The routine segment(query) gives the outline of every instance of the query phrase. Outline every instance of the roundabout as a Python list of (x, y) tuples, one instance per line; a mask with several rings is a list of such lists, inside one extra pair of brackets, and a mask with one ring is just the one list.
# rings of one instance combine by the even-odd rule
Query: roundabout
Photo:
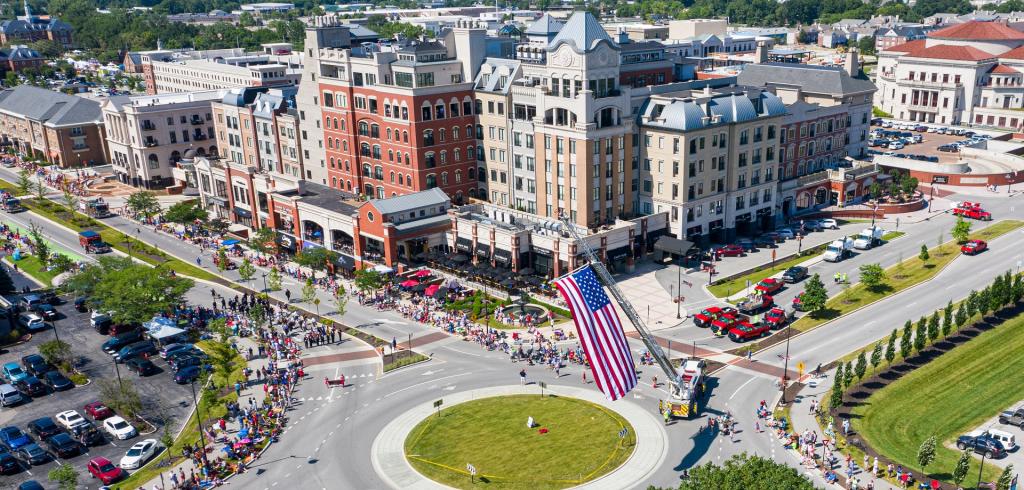
[[(539, 387), (514, 385), (481, 389), (446, 395), (442, 400), (440, 415), (432, 402), (415, 407), (391, 421), (374, 440), (371, 457), (377, 475), (394, 488), (477, 488), (484, 486), (499, 488), (541, 488), (545, 489), (630, 487), (640, 483), (657, 469), (667, 450), (665, 430), (653, 414), (626, 400), (609, 402), (593, 391), (565, 386), (551, 386), (541, 397)], [(472, 483), (468, 464), (475, 472)], [(527, 427), (531, 418), (535, 426)]]

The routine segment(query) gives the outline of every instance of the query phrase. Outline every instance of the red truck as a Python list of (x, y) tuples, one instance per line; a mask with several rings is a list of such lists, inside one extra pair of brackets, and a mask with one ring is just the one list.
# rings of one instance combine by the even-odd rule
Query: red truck
[(803, 292), (800, 292), (792, 301), (792, 306), (794, 310), (799, 311), (805, 311), (803, 307), (802, 300)]
[(990, 221), (992, 218), (991, 214), (983, 209), (980, 203), (965, 201), (953, 209), (953, 214), (967, 218), (985, 221)]
[(765, 294), (752, 294), (738, 304), (737, 307), (740, 313), (747, 314), (755, 314), (772, 307), (775, 305), (772, 296)]
[(712, 322), (724, 315), (734, 315), (738, 313), (736, 309), (731, 307), (709, 307), (694, 316), (694, 323), (697, 327), (704, 328), (711, 326)]
[(728, 333), (729, 338), (734, 342), (745, 342), (749, 340), (770, 335), (771, 331), (769, 324), (762, 322), (754, 325), (744, 321), (738, 321), (729, 328)]
[(85, 249), (87, 253), (105, 253), (110, 252), (110, 246), (103, 241), (101, 236), (96, 232), (91, 230), (79, 232), (79, 237), (80, 245)]
[(782, 289), (786, 285), (783, 281), (773, 278), (766, 278), (757, 284), (754, 289), (764, 295), (771, 295)]
[(781, 308), (775, 307), (765, 313), (760, 323), (768, 325), (771, 330), (778, 330), (785, 326), (789, 319), (787, 312)]
[(961, 247), (961, 252), (965, 255), (975, 255), (984, 251), (987, 250), (987, 242), (980, 240), (970, 240)]
[(742, 324), (750, 325), (747, 317), (742, 315), (723, 315), (712, 322), (710, 328), (713, 333), (718, 336), (726, 336), (732, 328)]

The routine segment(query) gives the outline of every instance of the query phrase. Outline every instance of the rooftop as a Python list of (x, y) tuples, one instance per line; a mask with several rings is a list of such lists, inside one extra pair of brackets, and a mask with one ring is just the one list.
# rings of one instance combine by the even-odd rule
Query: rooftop
[(573, 14), (547, 47), (547, 51), (556, 51), (563, 43), (571, 46), (575, 52), (582, 54), (593, 50), (601, 43), (605, 43), (613, 49), (619, 49), (618, 45), (614, 43), (597, 19), (591, 13), (584, 11), (578, 11)]
[(928, 47), (925, 39), (919, 39), (888, 48), (886, 51), (891, 52), (900, 52), (905, 53), (905, 56), (917, 58), (952, 60), (959, 61), (978, 61), (994, 58), (997, 56), (971, 46), (949, 45), (941, 44)]
[(384, 215), (399, 213), (430, 206), (445, 205), (450, 204), (450, 199), (440, 188), (433, 188), (424, 191), (383, 199), (374, 199), (369, 201), (370, 206), (371, 205)]
[(745, 64), (737, 77), (737, 83), (743, 85), (761, 87), (776, 85), (798, 87), (807, 92), (837, 95), (864, 92), (873, 92), (878, 89), (870, 80), (850, 76), (843, 68), (826, 66), (788, 63)]
[(976, 21), (971, 21), (941, 29), (934, 31), (929, 34), (929, 38), (938, 39), (973, 40), (992, 40), (996, 41), (1019, 40), (1024, 41), (1024, 33), (1016, 29), (1010, 27), (1000, 22)]
[(308, 181), (302, 181), (300, 189), (277, 193), (286, 196), (297, 196), (296, 201), (320, 208), (346, 215), (352, 215), (362, 203), (356, 196), (342, 191)]
[(27, 85), (21, 85), (14, 88), (0, 91), (0, 111), (20, 117), (42, 122), (50, 127), (73, 126), (103, 122), (100, 106), (98, 102), (81, 97), (75, 96)]

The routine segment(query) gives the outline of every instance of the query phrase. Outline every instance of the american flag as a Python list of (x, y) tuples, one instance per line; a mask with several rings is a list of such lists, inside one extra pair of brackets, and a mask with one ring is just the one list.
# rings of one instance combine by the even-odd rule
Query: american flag
[(572, 314), (584, 352), (591, 367), (593, 378), (602, 392), (611, 400), (619, 399), (636, 386), (638, 380), (630, 350), (624, 334), (623, 327), (613, 306), (598, 280), (592, 268), (588, 265), (553, 282), (566, 301)]

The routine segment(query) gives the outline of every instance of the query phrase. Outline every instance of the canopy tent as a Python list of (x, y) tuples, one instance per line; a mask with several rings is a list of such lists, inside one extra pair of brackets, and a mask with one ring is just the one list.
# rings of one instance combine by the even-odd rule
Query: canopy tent
[(221, 245), (227, 247), (228, 247), (239, 244), (240, 242), (239, 240), (235, 239), (226, 239), (221, 241)]
[(156, 317), (149, 322), (145, 322), (143, 326), (146, 330), (148, 335), (154, 340), (162, 344), (164, 340), (185, 334), (185, 330), (177, 327), (174, 320), (161, 317)]
[(413, 275), (414, 277), (421, 278), (427, 277), (431, 275), (431, 272), (427, 269), (423, 269), (416, 271)]
[(437, 293), (440, 288), (440, 286), (436, 284), (428, 286), (423, 293), (427, 296), (432, 296), (436, 293)]
[(419, 284), (418, 281), (410, 279), (411, 280), (407, 280), (400, 283), (400, 286), (408, 288), (411, 288), (416, 286)]
[(690, 249), (694, 247), (694, 243), (684, 240), (677, 239), (669, 236), (660, 236), (654, 245), (654, 249), (664, 252), (681, 256), (685, 256)]
[(373, 266), (373, 270), (374, 270), (379, 273), (384, 274), (389, 274), (395, 271), (394, 270), (393, 268), (385, 265), (380, 264)]

